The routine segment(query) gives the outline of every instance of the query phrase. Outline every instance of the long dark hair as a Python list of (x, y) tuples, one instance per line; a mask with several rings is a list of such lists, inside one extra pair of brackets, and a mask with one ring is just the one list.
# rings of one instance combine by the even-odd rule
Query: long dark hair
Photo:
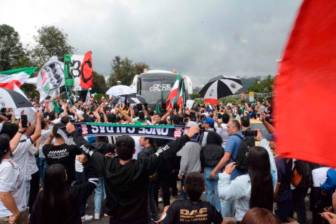
[(42, 201), (41, 199), (42, 205), (42, 223), (54, 224), (59, 223), (67, 223), (66, 221), (71, 214), (72, 209), (71, 206), (71, 201), (69, 187), (67, 183), (66, 171), (63, 165), (59, 164), (54, 164), (49, 166), (46, 172), (44, 179), (44, 185), (43, 190), (41, 193)]
[(1, 163), (3, 158), (8, 152), (9, 150), (10, 152), (10, 139), (8, 135), (6, 134), (0, 134), (0, 163)]
[(248, 159), (247, 157), (248, 163), (248, 173), (250, 177), (251, 181), (251, 189), (250, 208), (256, 207), (265, 208), (272, 211), (273, 209), (273, 189), (272, 178), (270, 168), (269, 156), (267, 151), (262, 147), (253, 147), (249, 150)]

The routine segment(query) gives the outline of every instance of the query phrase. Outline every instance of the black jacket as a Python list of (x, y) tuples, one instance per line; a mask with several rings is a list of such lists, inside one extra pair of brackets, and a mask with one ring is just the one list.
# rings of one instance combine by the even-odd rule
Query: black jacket
[(149, 176), (159, 167), (162, 160), (176, 154), (184, 145), (187, 141), (191, 140), (185, 135), (175, 141), (172, 141), (165, 146), (158, 149), (156, 153), (148, 157), (137, 160), (132, 160), (125, 165), (121, 165), (118, 157), (111, 158), (105, 156), (98, 152), (93, 152), (91, 146), (86, 143), (80, 136), (74, 136), (74, 141), (80, 145), (81, 149), (91, 155), (90, 161), (91, 159), (96, 170), (96, 171), (104, 177), (106, 189), (106, 207), (111, 218), (110, 223), (127, 224), (125, 223), (140, 224), (147, 223), (148, 219), (147, 202), (147, 190), (149, 182)]
[(220, 145), (210, 144), (203, 147), (202, 146), (200, 158), (201, 160), (201, 164), (203, 168), (206, 167), (211, 167), (211, 168), (216, 166), (223, 156), (224, 154), (224, 150)]

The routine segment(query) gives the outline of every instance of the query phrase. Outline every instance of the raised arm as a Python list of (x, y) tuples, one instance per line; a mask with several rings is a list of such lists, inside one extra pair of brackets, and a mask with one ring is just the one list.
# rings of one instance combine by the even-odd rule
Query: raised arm
[(92, 145), (90, 145), (76, 129), (74, 125), (70, 122), (66, 125), (66, 131), (71, 134), (70, 135), (73, 139), (74, 142), (80, 149), (92, 162), (92, 164), (95, 169), (97, 173), (103, 175), (105, 170), (106, 159), (107, 160), (111, 158), (106, 157), (102, 154), (96, 151)]
[(227, 152), (225, 152), (223, 156), (216, 166), (212, 171), (210, 175), (212, 178), (216, 177), (217, 173), (229, 162), (231, 157), (231, 153)]
[(37, 140), (41, 135), (41, 120), (42, 116), (41, 112), (36, 112), (35, 117), (35, 129), (33, 135), (32, 134), (31, 137), (30, 136), (32, 143), (35, 143)]
[(190, 128), (186, 134), (179, 138), (174, 141), (169, 142), (168, 144), (164, 146), (159, 148), (156, 153), (152, 155), (148, 158), (143, 160), (144, 164), (144, 168), (149, 171), (151, 170), (155, 170), (159, 166), (161, 158), (171, 158), (173, 154), (175, 156), (177, 152), (182, 149), (186, 142), (188, 142), (195, 134), (199, 132), (199, 126), (195, 126)]

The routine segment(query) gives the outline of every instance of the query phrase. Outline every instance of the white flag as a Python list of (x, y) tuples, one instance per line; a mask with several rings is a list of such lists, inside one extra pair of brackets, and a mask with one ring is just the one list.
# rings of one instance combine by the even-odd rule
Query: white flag
[(37, 83), (37, 90), (39, 91), (40, 95), (40, 102), (42, 102), (47, 96), (51, 96), (53, 97), (57, 94), (59, 93), (59, 88), (64, 85), (64, 64), (58, 60), (56, 56), (52, 56), (49, 60), (41, 69), (38, 74)]

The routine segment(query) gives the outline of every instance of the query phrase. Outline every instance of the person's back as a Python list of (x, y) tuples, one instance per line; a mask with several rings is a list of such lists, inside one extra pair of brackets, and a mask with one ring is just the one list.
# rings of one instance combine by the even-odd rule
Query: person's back
[(32, 209), (30, 219), (30, 224), (46, 224), (44, 223), (53, 224), (81, 224), (80, 205), (92, 192), (96, 186), (98, 179), (90, 175), (89, 181), (81, 184), (70, 187), (67, 182), (67, 178), (66, 171), (63, 165), (59, 164), (54, 164), (48, 167), (44, 180), (44, 188), (39, 193)]
[(200, 144), (195, 142), (189, 142), (184, 145), (184, 146), (177, 154), (177, 156), (181, 156), (180, 168), (178, 176), (182, 177), (186, 175), (191, 172), (200, 172), (201, 170), (200, 154), (201, 148)]
[(223, 142), (222, 145), (224, 147), (229, 137), (229, 134), (227, 128), (228, 123), (230, 119), (229, 115), (226, 113), (224, 113), (221, 117), (223, 123), (217, 124), (217, 126), (215, 128), (216, 132), (221, 136)]
[(135, 152), (133, 139), (127, 135), (118, 137), (116, 144), (116, 151), (119, 156), (112, 158), (103, 156), (101, 153), (92, 151), (92, 147), (85, 142), (81, 136), (76, 133), (75, 128), (72, 124), (69, 124), (67, 130), (73, 137), (75, 141), (86, 154), (91, 157), (94, 166), (99, 174), (103, 174), (106, 185), (106, 205), (107, 211), (110, 216), (110, 224), (116, 223), (120, 224), (125, 223), (140, 224), (147, 223), (148, 219), (147, 204), (147, 200), (149, 176), (157, 169), (164, 158), (174, 154), (183, 147), (183, 146), (193, 135), (200, 130), (197, 128), (190, 129), (189, 133), (163, 147), (159, 148), (157, 152), (148, 158), (133, 160), (132, 157)]
[(132, 220), (132, 223), (144, 223), (148, 216), (146, 208), (147, 208), (147, 195), (148, 177), (148, 173), (144, 172), (144, 164), (137, 161), (133, 160), (124, 165), (120, 164), (118, 157), (110, 159), (109, 169), (105, 172), (105, 183), (109, 186), (107, 190), (107, 208), (112, 221), (113, 220), (117, 223), (127, 222), (127, 220)]
[(222, 139), (220, 135), (218, 133), (214, 132), (209, 132), (207, 138), (206, 144), (201, 150), (201, 158), (202, 166), (212, 168), (216, 166), (222, 157), (224, 153), (224, 150), (221, 145), (222, 145)]
[(163, 221), (164, 224), (209, 224), (211, 223), (218, 224), (222, 222), (222, 218), (220, 214), (209, 202), (201, 201), (200, 198), (201, 195), (204, 190), (204, 181), (202, 175), (199, 173), (194, 172), (189, 174), (188, 174), (185, 180), (185, 189), (187, 193), (189, 198), (185, 200), (178, 200), (172, 203), (167, 212), (166, 218)]
[[(158, 158), (155, 154), (147, 158), (136, 160), (133, 159), (125, 163), (122, 162), (129, 160), (134, 152), (134, 141), (131, 141), (130, 136), (122, 136), (118, 138), (116, 145), (118, 157), (112, 158), (107, 158), (105, 166), (105, 182), (107, 186), (107, 204), (106, 204), (110, 218), (110, 223), (128, 223), (139, 224), (146, 223), (148, 219), (147, 205), (148, 201), (147, 195), (148, 191), (149, 176), (156, 170), (159, 165), (160, 160), (156, 159)], [(178, 146), (171, 146), (180, 149), (188, 139), (184, 136), (178, 144)]]

